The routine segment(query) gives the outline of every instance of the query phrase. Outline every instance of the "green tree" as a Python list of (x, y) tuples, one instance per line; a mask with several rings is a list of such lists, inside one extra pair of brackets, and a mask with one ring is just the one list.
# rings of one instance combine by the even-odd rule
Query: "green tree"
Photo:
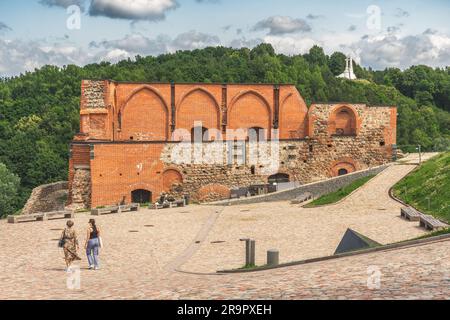
[(307, 61), (312, 64), (325, 65), (326, 65), (328, 61), (328, 57), (325, 54), (322, 48), (316, 45), (314, 45), (306, 56)]
[(334, 52), (330, 57), (329, 64), (329, 68), (332, 73), (336, 76), (341, 74), (344, 72), (346, 65), (346, 57), (343, 53), (339, 52)]
[(3, 217), (7, 215), (15, 212), (17, 199), (18, 194), (17, 194), (20, 183), (20, 178), (16, 175), (10, 172), (4, 163), (0, 163), (0, 217)]

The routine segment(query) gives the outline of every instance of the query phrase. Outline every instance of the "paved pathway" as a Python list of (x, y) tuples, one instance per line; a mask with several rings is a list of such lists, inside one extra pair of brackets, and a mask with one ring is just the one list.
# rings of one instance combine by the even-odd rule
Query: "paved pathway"
[(405, 164), (391, 166), (343, 201), (337, 204), (318, 208), (302, 208), (298, 205), (291, 205), (288, 201), (232, 206), (226, 208), (202, 245), (189, 261), (181, 267), (182, 270), (192, 272), (213, 272), (217, 270), (236, 268), (244, 265), (244, 244), (238, 240), (244, 238), (252, 238), (256, 240), (257, 252), (256, 261), (259, 266), (265, 264), (267, 250), (276, 249), (280, 250), (280, 263), (332, 255), (337, 247), (347, 228), (351, 228), (382, 244), (387, 244), (417, 237), (426, 234), (424, 230), (418, 227), (418, 223), (409, 223), (400, 218), (400, 209), (402, 205), (389, 197), (388, 192), (391, 186), (413, 170), (417, 166)]
[[(257, 264), (264, 264), (266, 248), (280, 248), (281, 262), (332, 254), (346, 229), (351, 227), (381, 243), (398, 241), (424, 234), (414, 223), (405, 222), (398, 217), (400, 205), (386, 196), (389, 187), (413, 169), (411, 165), (398, 165), (389, 168), (343, 202), (326, 208), (304, 209), (286, 202), (230, 207), (198, 206), (155, 211), (143, 210), (138, 213), (103, 216), (96, 219), (103, 230), (105, 247), (102, 251), (102, 271), (90, 271), (85, 268), (86, 261), (81, 262), (81, 286), (79, 290), (70, 290), (67, 286), (68, 275), (63, 272), (63, 253), (55, 247), (65, 221), (48, 221), (10, 225), (0, 220), (0, 299), (83, 299), (100, 298), (149, 299), (212, 298), (236, 299), (359, 298), (445, 298), (449, 296), (449, 272), (450, 250), (449, 241), (393, 251), (376, 253), (307, 265), (249, 274), (229, 275), (199, 275), (172, 271), (176, 269), (196, 273), (210, 273), (222, 268), (234, 268), (243, 265), (243, 245), (238, 238), (253, 237), (257, 242)], [(82, 213), (74, 219), (78, 233), (82, 238), (89, 216)], [(375, 283), (379, 270), (381, 278), (380, 289), (371, 290), (367, 288), (368, 268), (373, 274), (370, 283)]]

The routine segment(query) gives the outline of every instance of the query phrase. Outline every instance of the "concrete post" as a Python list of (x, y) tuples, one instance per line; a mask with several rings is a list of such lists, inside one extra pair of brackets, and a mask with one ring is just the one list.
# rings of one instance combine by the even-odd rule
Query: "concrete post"
[(270, 266), (275, 266), (279, 264), (279, 251), (277, 250), (268, 250), (267, 253), (267, 265)]
[(255, 265), (255, 260), (256, 262), (255, 255), (255, 240), (247, 239), (240, 239), (240, 241), (245, 241), (246, 245), (245, 254), (245, 264), (246, 266)]
[(246, 245), (246, 260), (245, 264), (246, 266), (250, 265), (250, 241), (252, 240), (248, 239), (245, 239)]
[(255, 252), (255, 240), (250, 240), (250, 254), (249, 265), (253, 265), (252, 266), (256, 265)]

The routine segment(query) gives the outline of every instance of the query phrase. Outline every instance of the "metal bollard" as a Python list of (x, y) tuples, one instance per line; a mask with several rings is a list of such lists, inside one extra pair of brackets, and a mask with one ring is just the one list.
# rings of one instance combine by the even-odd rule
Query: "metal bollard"
[(270, 266), (275, 266), (279, 264), (279, 251), (277, 250), (268, 250), (267, 253), (267, 265)]

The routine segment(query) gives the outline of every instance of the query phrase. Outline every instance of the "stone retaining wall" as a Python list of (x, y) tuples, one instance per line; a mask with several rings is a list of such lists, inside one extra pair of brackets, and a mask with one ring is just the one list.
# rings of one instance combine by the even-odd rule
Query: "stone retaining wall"
[(386, 169), (390, 165), (384, 165), (376, 167), (370, 169), (356, 172), (346, 175), (318, 182), (307, 184), (297, 188), (261, 196), (250, 197), (244, 199), (228, 200), (209, 203), (215, 205), (234, 205), (249, 204), (265, 202), (285, 201), (292, 200), (301, 195), (309, 191), (316, 198), (326, 194), (334, 192), (344, 187), (361, 178), (378, 174)]

